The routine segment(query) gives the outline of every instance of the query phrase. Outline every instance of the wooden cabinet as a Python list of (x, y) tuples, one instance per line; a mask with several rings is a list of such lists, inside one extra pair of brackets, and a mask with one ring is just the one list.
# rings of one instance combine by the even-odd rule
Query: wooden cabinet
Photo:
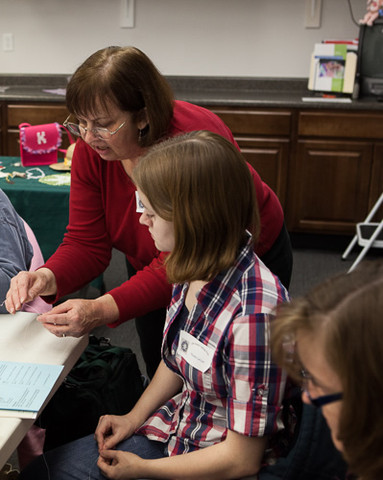
[[(6, 109), (5, 116), (5, 124), (3, 130), (3, 139), (1, 147), (1, 154), (9, 156), (20, 156), (19, 135), (19, 124), (24, 123), (29, 123), (32, 125), (36, 125), (57, 122), (61, 124), (65, 120), (68, 115), (67, 109), (64, 105), (52, 104), (30, 103), (32, 104), (9, 104), (2, 107)], [(69, 144), (65, 133), (63, 139), (62, 148), (66, 148)]]
[(288, 226), (291, 231), (297, 231), (323, 233), (355, 233), (355, 223), (362, 221), (383, 190), (383, 145), (379, 140), (383, 135), (383, 114), (375, 113), (320, 111), (301, 111), (298, 116), (297, 137), (295, 153), (292, 158), (288, 178)]
[(282, 206), (285, 206), (288, 167), (290, 151), (290, 140), (292, 124), (292, 111), (275, 109), (228, 108), (210, 107), (210, 109), (220, 117), (231, 130), (246, 159), (256, 170), (264, 181), (273, 189), (280, 199)]
[[(355, 232), (355, 223), (363, 220), (383, 190), (383, 112), (339, 109), (266, 108), (223, 106), (212, 105), (207, 107), (221, 117), (231, 130), (247, 161), (255, 168), (262, 178), (277, 194), (284, 209), (287, 227), (290, 231), (346, 234)], [(4, 155), (19, 156), (19, 124), (25, 122), (33, 125), (54, 122), (62, 123), (68, 115), (65, 104), (34, 102), (2, 102), (0, 106), (0, 153)], [(64, 135), (63, 148), (69, 145)]]

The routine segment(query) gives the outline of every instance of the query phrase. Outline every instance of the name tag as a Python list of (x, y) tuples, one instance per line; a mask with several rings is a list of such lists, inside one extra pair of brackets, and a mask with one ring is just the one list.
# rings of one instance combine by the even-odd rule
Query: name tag
[(204, 373), (209, 369), (212, 363), (213, 357), (216, 349), (205, 345), (191, 335), (185, 331), (181, 330), (177, 352), (185, 361), (193, 367)]
[(144, 211), (144, 207), (139, 197), (138, 192), (139, 191), (135, 191), (136, 201), (136, 212), (139, 213), (143, 213)]

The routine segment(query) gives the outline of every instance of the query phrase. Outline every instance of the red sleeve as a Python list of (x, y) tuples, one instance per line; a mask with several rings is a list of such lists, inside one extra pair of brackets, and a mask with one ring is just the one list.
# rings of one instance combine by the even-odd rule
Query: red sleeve
[(76, 147), (72, 162), (69, 213), (69, 223), (62, 243), (44, 266), (52, 270), (55, 275), (58, 289), (57, 296), (53, 301), (84, 286), (103, 272), (109, 264), (111, 257), (112, 246), (106, 230), (104, 212), (98, 178), (97, 165), (91, 157), (90, 151), (81, 140)]
[(138, 271), (131, 279), (107, 293), (112, 295), (118, 306), (120, 313), (120, 319), (116, 322), (108, 325), (111, 327), (115, 327), (127, 320), (133, 318), (143, 315), (151, 311), (168, 306), (171, 299), (172, 285), (167, 281), (165, 268), (163, 265), (163, 261), (165, 254), (161, 252), (160, 256), (154, 259), (151, 264)]

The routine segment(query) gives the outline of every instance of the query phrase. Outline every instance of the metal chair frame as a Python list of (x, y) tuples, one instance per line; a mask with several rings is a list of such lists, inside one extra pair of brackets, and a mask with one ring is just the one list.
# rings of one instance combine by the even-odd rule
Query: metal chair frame
[[(371, 221), (378, 210), (383, 203), (383, 192), (363, 222), (356, 224), (356, 234), (342, 255), (342, 259), (345, 260), (357, 243), (363, 248), (348, 271), (349, 272), (353, 271), (366, 254), (371, 247), (376, 248), (383, 248), (383, 242), (377, 239), (382, 231), (383, 233), (383, 219), (379, 222), (371, 222)], [(363, 226), (370, 226), (375, 227), (375, 229), (369, 238), (363, 238), (361, 230)]]

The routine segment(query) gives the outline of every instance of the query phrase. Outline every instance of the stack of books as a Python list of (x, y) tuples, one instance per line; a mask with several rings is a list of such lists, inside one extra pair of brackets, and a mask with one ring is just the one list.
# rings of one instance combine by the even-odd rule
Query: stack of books
[(321, 43), (315, 44), (311, 59), (308, 89), (315, 92), (329, 92), (339, 96), (353, 95), (357, 67), (358, 47), (358, 40), (325, 40)]

